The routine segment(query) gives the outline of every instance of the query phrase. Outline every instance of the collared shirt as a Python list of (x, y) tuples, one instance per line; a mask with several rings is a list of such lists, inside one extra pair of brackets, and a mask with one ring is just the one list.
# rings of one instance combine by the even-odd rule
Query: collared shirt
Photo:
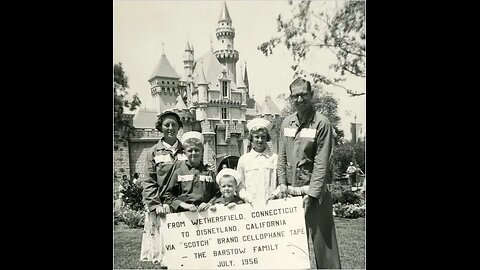
[[(145, 171), (146, 179), (142, 182), (143, 192), (142, 190), (143, 201), (149, 211), (153, 211), (162, 204), (162, 192), (167, 183), (166, 182), (173, 171), (173, 166), (177, 160), (186, 160), (186, 155), (184, 154), (182, 144), (178, 141), (172, 146), (170, 146), (161, 140), (155, 145), (149, 149), (146, 155), (145, 166)], [(173, 151), (172, 147), (177, 147)]]
[(165, 192), (165, 203), (169, 204), (175, 211), (182, 211), (179, 207), (182, 202), (193, 204), (197, 206), (203, 202), (208, 203), (214, 200), (216, 195), (218, 195), (219, 189), (212, 171), (206, 169), (203, 163), (196, 167), (193, 167), (188, 160), (186, 162), (181, 162), (178, 168), (173, 172), (172, 178)]
[(213, 200), (212, 205), (215, 204), (219, 204), (226, 205), (232, 202), (236, 203), (237, 204), (243, 204), (244, 202), (238, 195), (234, 195), (233, 200), (228, 202), (226, 200), (223, 195), (220, 197)]
[(171, 151), (175, 156), (175, 152), (176, 153), (179, 141), (177, 139), (176, 142), (172, 145), (171, 145), (164, 141), (163, 138), (161, 140), (163, 144), (165, 147), (165, 149)]
[(237, 170), (240, 176), (238, 180), (239, 195), (241, 198), (251, 202), (256, 201), (260, 201), (264, 202), (271, 196), (277, 185), (277, 179), (276, 172), (278, 156), (267, 147), (262, 153), (258, 152), (253, 149), (240, 157), (237, 166)]
[(333, 178), (333, 165), (332, 161), (333, 145), (333, 129), (329, 120), (321, 113), (312, 111), (305, 121), (300, 123), (296, 112), (285, 118), (281, 126), (277, 172), (279, 183), (297, 187), (309, 185), (308, 195), (319, 199), (326, 190), (326, 184), (330, 184)]

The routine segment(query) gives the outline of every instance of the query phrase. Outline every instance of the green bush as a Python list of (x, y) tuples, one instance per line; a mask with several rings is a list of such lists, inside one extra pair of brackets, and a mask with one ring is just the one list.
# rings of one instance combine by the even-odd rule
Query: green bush
[(122, 212), (121, 210), (114, 210), (114, 224), (116, 225), (120, 223), (120, 222), (124, 222), (124, 221), (123, 217)]
[(338, 203), (333, 205), (333, 215), (336, 216), (346, 218), (352, 218), (365, 217), (365, 215), (366, 209), (365, 204), (361, 205), (357, 204), (346, 204)]
[(126, 207), (122, 209), (122, 213), (121, 218), (122, 216), (123, 221), (128, 227), (133, 228), (143, 228), (145, 219), (145, 212), (142, 210), (134, 210), (127, 207)]
[(363, 194), (357, 191), (353, 191), (351, 190), (351, 186), (333, 185), (332, 186), (331, 192), (333, 203), (334, 204), (339, 203), (339, 202), (343, 204), (359, 204), (362, 202), (363, 198)]
[(144, 206), (142, 200), (142, 187), (138, 184), (132, 184), (134, 183), (128, 180), (122, 183), (123, 189), (121, 192), (123, 194), (123, 198), (122, 198), (126, 206), (134, 210), (140, 210), (144, 209)]
[(334, 204), (335, 204), (341, 201), (344, 201), (343, 196), (343, 192), (351, 188), (348, 186), (336, 185), (332, 185), (331, 192), (333, 203)]
[(342, 199), (338, 201), (345, 204), (360, 204), (362, 199), (362, 195), (358, 192), (357, 192), (350, 190), (346, 190), (342, 192)]

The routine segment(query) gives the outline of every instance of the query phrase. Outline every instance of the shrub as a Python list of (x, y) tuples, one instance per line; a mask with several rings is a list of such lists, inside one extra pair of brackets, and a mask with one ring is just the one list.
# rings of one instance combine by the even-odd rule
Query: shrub
[(359, 204), (362, 202), (364, 195), (362, 192), (358, 191), (352, 191), (350, 186), (332, 185), (331, 192), (333, 203), (334, 204), (341, 202), (343, 204)]
[(140, 185), (134, 184), (128, 180), (128, 182), (125, 182), (121, 185), (125, 188), (120, 192), (123, 194), (123, 200), (126, 206), (134, 210), (142, 210), (143, 208), (142, 195), (142, 188)]
[(365, 217), (365, 211), (366, 213), (365, 205), (353, 204), (346, 204), (338, 203), (334, 205), (333, 206), (334, 210), (333, 211), (334, 216), (342, 217), (347, 218), (352, 218)]
[(141, 228), (144, 226), (145, 216), (145, 212), (142, 210), (134, 210), (127, 207), (125, 207), (122, 212), (122, 218), (124, 222), (128, 227), (133, 228)]
[(347, 186), (337, 185), (332, 185), (331, 188), (331, 192), (333, 203), (334, 204), (344, 200), (343, 197), (343, 192), (349, 189), (351, 187)]
[(342, 193), (342, 198), (338, 201), (345, 204), (360, 204), (362, 199), (362, 195), (360, 193), (352, 191), (353, 190), (344, 190)]
[(114, 224), (116, 225), (120, 222), (124, 222), (123, 215), (122, 216), (122, 211), (120, 210), (114, 210)]

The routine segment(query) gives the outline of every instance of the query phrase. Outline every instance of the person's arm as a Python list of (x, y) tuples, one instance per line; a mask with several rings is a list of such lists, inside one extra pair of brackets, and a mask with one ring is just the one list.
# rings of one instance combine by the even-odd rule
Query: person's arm
[(287, 164), (286, 147), (286, 139), (284, 135), (284, 129), (286, 125), (286, 120), (285, 118), (280, 128), (279, 143), (279, 148), (277, 160), (277, 175), (278, 185), (281, 193), (285, 193), (287, 189), (286, 184), (287, 186), (286, 169)]
[(216, 181), (215, 180), (215, 175), (213, 171), (208, 171), (208, 175), (212, 177), (212, 184), (209, 186), (210, 190), (211, 198), (208, 203), (212, 205), (216, 204), (215, 203), (215, 200), (221, 196), (220, 190), (218, 185)]
[(178, 172), (176, 169), (173, 173), (172, 178), (167, 187), (165, 192), (164, 199), (165, 197), (164, 202), (169, 205), (176, 211), (183, 201), (179, 200), (177, 197), (180, 192), (180, 184), (178, 181)]
[(146, 155), (146, 159), (145, 168), (146, 179), (142, 183), (142, 188), (143, 186), (142, 193), (143, 201), (148, 211), (153, 211), (157, 208), (163, 206), (159, 196), (161, 191), (157, 181), (157, 176), (155, 168), (155, 162), (153, 158), (153, 150), (149, 150)]
[(331, 168), (331, 162), (333, 147), (333, 130), (331, 124), (327, 118), (323, 118), (325, 119), (319, 124), (318, 134), (316, 139), (317, 143), (317, 149), (316, 154), (314, 158), (314, 164), (309, 186), (308, 195), (317, 199), (321, 199), (321, 195), (322, 196), (325, 189), (324, 187), (327, 176), (327, 174)]
[(245, 165), (244, 163), (245, 157), (243, 154), (239, 159), (238, 163), (237, 164), (237, 171), (239, 175), (239, 179), (237, 179), (238, 183), (237, 187), (238, 191), (238, 196), (244, 200), (245, 200), (247, 195), (246, 191), (245, 180)]

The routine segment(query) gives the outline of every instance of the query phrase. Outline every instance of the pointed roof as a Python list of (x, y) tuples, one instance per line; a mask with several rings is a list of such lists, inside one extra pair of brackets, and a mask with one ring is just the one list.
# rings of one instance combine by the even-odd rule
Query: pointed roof
[(171, 65), (168, 60), (165, 54), (162, 54), (161, 58), (159, 62), (155, 68), (154, 71), (150, 77), (149, 81), (154, 80), (152, 79), (158, 76), (159, 77), (174, 78), (178, 79), (180, 78)]
[[(218, 79), (222, 74), (224, 68), (218, 60), (213, 52), (210, 51), (205, 54), (199, 58), (195, 60), (194, 67), (195, 78), (194, 82), (198, 84), (200, 72), (200, 67), (201, 65), (205, 76), (206, 82), (212, 83), (211, 88), (218, 89), (218, 83), (219, 85)], [(228, 74), (229, 79), (232, 79), (230, 74)], [(233, 85), (233, 79), (232, 82)]]
[(253, 99), (254, 104), (253, 108), (248, 108), (246, 112), (247, 115), (257, 116), (262, 114), (263, 108)]
[(223, 1), (223, 4), (219, 20), (219, 22), (222, 21), (227, 21), (231, 22), (232, 21), (229, 14), (227, 6), (225, 1)]
[(242, 67), (240, 67), (239, 77), (237, 80), (237, 88), (246, 88), (246, 86), (242, 77), (243, 77), (242, 74)]
[(247, 65), (245, 61), (245, 66), (244, 77), (244, 81), (247, 88), (249, 88), (248, 76), (247, 69)]
[(176, 100), (176, 104), (174, 108), (174, 110), (181, 110), (179, 111), (186, 109), (188, 109), (184, 102), (182, 97), (180, 96), (182, 95), (178, 95)]
[(185, 51), (193, 51), (190, 46), (188, 39), (186, 43)]
[(156, 110), (148, 109), (140, 109), (135, 115), (133, 119), (133, 126), (136, 128), (150, 128), (155, 129), (156, 122), (157, 120), (157, 116), (158, 112)]
[(264, 115), (268, 114), (273, 115), (277, 114), (280, 115), (280, 111), (276, 105), (273, 101), (270, 96), (266, 95), (265, 99), (261, 106), (262, 108), (262, 114)]
[(198, 63), (198, 69), (197, 73), (198, 75), (196, 83), (200, 85), (200, 84), (204, 84), (208, 85), (208, 82), (206, 78), (205, 77), (204, 69), (203, 66), (203, 62), (199, 62), (201, 63)]

